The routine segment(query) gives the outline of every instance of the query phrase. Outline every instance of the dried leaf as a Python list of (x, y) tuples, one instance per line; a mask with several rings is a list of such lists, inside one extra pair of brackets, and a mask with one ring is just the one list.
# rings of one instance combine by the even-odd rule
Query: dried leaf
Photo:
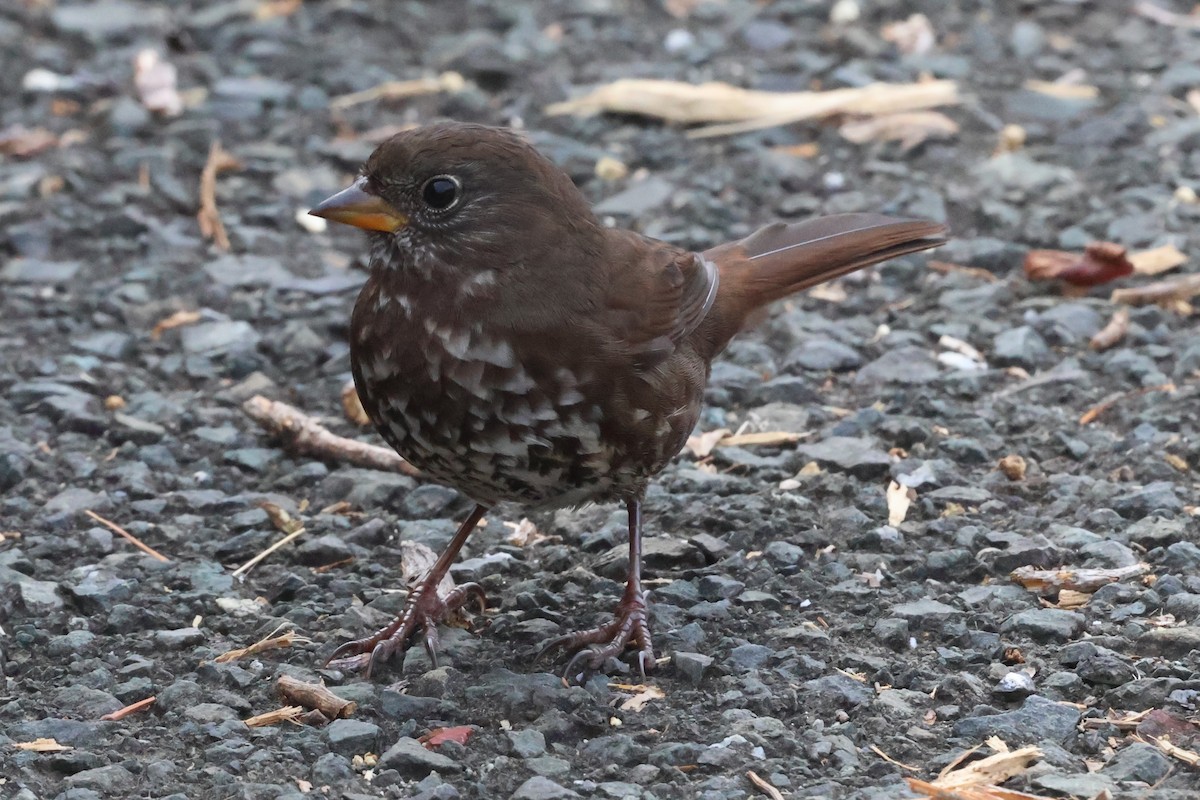
[(642, 686), (638, 693), (624, 701), (620, 706), (620, 710), (625, 711), (639, 712), (645, 708), (647, 704), (653, 700), (660, 699), (664, 699), (666, 696), (662, 690), (656, 686)]
[(428, 749), (433, 750), (450, 740), (464, 746), (475, 730), (472, 726), (456, 726), (452, 727), (439, 727), (418, 738), (419, 742)]
[(1151, 276), (1171, 270), (1187, 262), (1187, 256), (1173, 245), (1169, 244), (1160, 247), (1131, 254), (1127, 257), (1137, 274)]
[(888, 524), (894, 527), (904, 523), (911, 504), (916, 498), (916, 490), (906, 487), (895, 481), (890, 481), (886, 491), (886, 497), (888, 509)]
[(839, 281), (834, 282), (819, 284), (806, 292), (807, 297), (818, 299), (826, 302), (839, 303), (845, 302), (848, 298), (848, 294), (843, 284)]
[(262, 501), (257, 505), (265, 511), (275, 527), (282, 532), (289, 534), (295, 533), (303, 528), (303, 524), (300, 520), (295, 519), (284, 509), (277, 504), (266, 501)]
[(732, 433), (727, 429), (722, 428), (697, 435), (689, 436), (686, 445), (687, 449), (698, 459), (706, 458), (723, 438)]
[(1026, 473), (1027, 465), (1024, 459), (1020, 455), (1014, 454), (1010, 454), (999, 460), (998, 467), (1003, 474), (1011, 481), (1019, 481), (1024, 479)]
[(950, 139), (960, 131), (958, 124), (943, 113), (935, 111), (913, 111), (882, 115), (867, 119), (845, 123), (840, 127), (839, 132), (846, 139), (857, 144), (873, 141), (899, 141), (903, 151), (908, 151), (929, 140)]

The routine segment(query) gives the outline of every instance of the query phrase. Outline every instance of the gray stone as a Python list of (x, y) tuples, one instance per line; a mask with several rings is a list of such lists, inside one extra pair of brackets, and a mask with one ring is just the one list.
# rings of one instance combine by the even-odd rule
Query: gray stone
[(1062, 741), (1073, 734), (1080, 717), (1080, 712), (1070, 707), (1053, 702), (1035, 694), (1027, 698), (1021, 708), (1001, 713), (963, 718), (954, 724), (953, 734), (976, 742), (993, 735), (999, 736), (1011, 745), (1033, 743), (1043, 740)]
[(1044, 642), (1065, 641), (1076, 637), (1082, 632), (1086, 623), (1086, 618), (1077, 612), (1052, 608), (1035, 608), (1015, 613), (1003, 623), (1001, 630), (1006, 633), (1022, 633), (1037, 641)]
[(1100, 773), (1117, 782), (1135, 781), (1152, 785), (1156, 784), (1172, 770), (1172, 761), (1156, 747), (1146, 743), (1136, 742), (1119, 750), (1103, 768)]
[(331, 751), (344, 755), (350, 755), (376, 752), (381, 734), (380, 728), (375, 724), (353, 719), (336, 719), (325, 728), (324, 733)]
[(678, 671), (693, 685), (700, 685), (707, 671), (714, 663), (714, 659), (708, 655), (697, 653), (676, 651), (672, 656), (672, 662)]
[(1026, 368), (1035, 368), (1048, 360), (1051, 352), (1044, 339), (1031, 326), (1022, 326), (1002, 332), (996, 336), (993, 343), (992, 360), (999, 366), (1018, 366)]
[(665, 205), (676, 190), (675, 186), (661, 177), (651, 176), (642, 181), (633, 183), (624, 190), (598, 203), (594, 208), (594, 212), (599, 215), (615, 215), (637, 217), (657, 209), (665, 210)]
[(1186, 658), (1191, 654), (1200, 650), (1200, 627), (1186, 626), (1185, 627), (1155, 628), (1148, 630), (1137, 639), (1138, 650), (1146, 654), (1162, 656), (1168, 658)]
[(784, 362), (784, 368), (788, 370), (831, 371), (839, 372), (858, 368), (862, 363), (862, 357), (855, 349), (828, 337), (814, 336), (805, 339), (789, 353)]
[(202, 323), (182, 329), (181, 342), (184, 351), (191, 354), (214, 356), (233, 351), (254, 349), (262, 338), (249, 322), (238, 320), (226, 320)]
[(801, 457), (807, 460), (815, 461), (823, 466), (835, 468), (860, 478), (876, 478), (887, 474), (891, 464), (891, 459), (888, 453), (879, 448), (874, 441), (865, 438), (834, 436), (819, 442), (798, 446), (797, 451)]
[(541, 775), (535, 775), (524, 782), (510, 795), (511, 800), (565, 800), (569, 798), (576, 798), (581, 796), (574, 791), (564, 787)]
[(527, 759), (542, 756), (546, 753), (546, 743), (544, 734), (537, 729), (527, 728), (517, 731), (507, 731), (507, 737), (513, 752), (520, 757)]
[(394, 769), (407, 776), (424, 776), (435, 770), (439, 772), (459, 772), (462, 768), (459, 763), (446, 756), (428, 749), (415, 739), (408, 737), (402, 737), (382, 754), (379, 761), (380, 769)]

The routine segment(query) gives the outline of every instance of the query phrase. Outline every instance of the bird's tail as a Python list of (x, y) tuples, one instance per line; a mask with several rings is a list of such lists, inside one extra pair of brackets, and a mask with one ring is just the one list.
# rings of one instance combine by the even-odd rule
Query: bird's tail
[(709, 339), (718, 351), (766, 305), (802, 290), (892, 258), (938, 246), (947, 242), (948, 228), (942, 224), (925, 220), (897, 218), (874, 214), (844, 214), (817, 218), (793, 224), (776, 223), (763, 228), (742, 240), (722, 245), (705, 252), (703, 257), (719, 265), (720, 286), (711, 316), (714, 325), (709, 330)]

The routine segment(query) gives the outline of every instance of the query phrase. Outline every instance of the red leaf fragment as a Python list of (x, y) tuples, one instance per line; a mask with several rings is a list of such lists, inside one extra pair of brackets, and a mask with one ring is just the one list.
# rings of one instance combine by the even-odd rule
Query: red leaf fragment
[(428, 749), (432, 750), (449, 741), (454, 741), (461, 745), (465, 745), (468, 739), (474, 732), (474, 728), (471, 726), (437, 727), (417, 740)]
[(1024, 265), (1026, 277), (1034, 281), (1060, 280), (1073, 286), (1086, 288), (1103, 284), (1134, 273), (1134, 266), (1126, 256), (1126, 248), (1118, 244), (1109, 242), (1094, 242), (1087, 245), (1082, 255), (1066, 251), (1052, 250), (1033, 250), (1027, 255)]

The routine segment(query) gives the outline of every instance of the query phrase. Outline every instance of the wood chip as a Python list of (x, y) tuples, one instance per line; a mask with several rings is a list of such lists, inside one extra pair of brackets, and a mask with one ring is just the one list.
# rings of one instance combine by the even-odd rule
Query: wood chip
[(938, 789), (955, 789), (985, 785), (989, 786), (1001, 783), (1024, 772), (1036, 761), (1042, 757), (1042, 752), (1035, 746), (1026, 746), (1016, 750), (998, 752), (993, 755), (980, 760), (974, 761), (941, 776), (932, 783)]
[(203, 237), (212, 240), (217, 248), (223, 251), (230, 250), (230, 243), (217, 206), (216, 193), (216, 180), (220, 172), (242, 168), (241, 162), (231, 154), (224, 150), (218, 140), (214, 140), (200, 178), (198, 222)]
[(1058, 99), (1073, 100), (1085, 100), (1094, 99), (1099, 96), (1099, 89), (1095, 86), (1091, 85), (1056, 81), (1028, 80), (1022, 85), (1025, 89)]
[(1135, 273), (1142, 275), (1153, 276), (1176, 268), (1187, 262), (1187, 256), (1173, 245), (1169, 244), (1156, 248), (1129, 254), (1128, 259), (1133, 265)]
[(13, 743), (13, 747), (22, 750), (33, 752), (63, 752), (72, 750), (72, 747), (60, 744), (54, 738), (38, 738), (31, 741)]
[(175, 117), (184, 111), (184, 102), (177, 89), (177, 68), (162, 57), (159, 52), (151, 48), (146, 48), (138, 52), (134, 60), (134, 84), (138, 98), (145, 109), (165, 117)]
[(313, 417), (287, 404), (256, 395), (243, 403), (243, 411), (271, 433), (282, 438), (285, 446), (294, 453), (345, 462), (373, 469), (417, 476), (418, 470), (389, 448), (364, 443), (338, 436), (332, 433)]
[(903, 21), (894, 22), (884, 25), (880, 33), (882, 39), (895, 45), (897, 50), (904, 55), (919, 55), (929, 52), (936, 43), (936, 35), (928, 16), (916, 12)]
[(723, 438), (732, 433), (727, 429), (722, 428), (696, 435), (689, 436), (686, 445), (687, 449), (698, 459), (706, 458)]
[(1064, 590), (1091, 593), (1105, 585), (1135, 577), (1148, 573), (1151, 568), (1146, 562), (1115, 568), (1072, 568), (1068, 567), (1052, 570), (1039, 569), (1029, 566), (1020, 567), (1010, 573), (1010, 579), (1027, 589), (1045, 595), (1052, 595)]
[(886, 498), (888, 509), (888, 524), (893, 527), (898, 526), (904, 522), (911, 504), (916, 498), (917, 494), (914, 489), (902, 485), (895, 481), (891, 481), (886, 490)]
[(1111, 348), (1123, 340), (1128, 331), (1130, 322), (1130, 313), (1127, 308), (1121, 307), (1115, 312), (1108, 323), (1090, 338), (1089, 347), (1094, 350), (1101, 351)]
[(244, 724), (252, 728), (274, 725), (284, 722), (299, 723), (305, 709), (300, 706), (293, 705), (284, 707), (260, 714), (244, 720)]
[(908, 84), (877, 84), (819, 92), (770, 92), (749, 90), (723, 83), (691, 84), (664, 80), (624, 79), (599, 87), (582, 97), (548, 106), (546, 112), (551, 115), (569, 114), (587, 116), (603, 112), (640, 115), (683, 124), (720, 123), (692, 130), (688, 135), (693, 138), (733, 134), (839, 114), (874, 115), (921, 110), (958, 103), (957, 85), (953, 80), (930, 81)]

